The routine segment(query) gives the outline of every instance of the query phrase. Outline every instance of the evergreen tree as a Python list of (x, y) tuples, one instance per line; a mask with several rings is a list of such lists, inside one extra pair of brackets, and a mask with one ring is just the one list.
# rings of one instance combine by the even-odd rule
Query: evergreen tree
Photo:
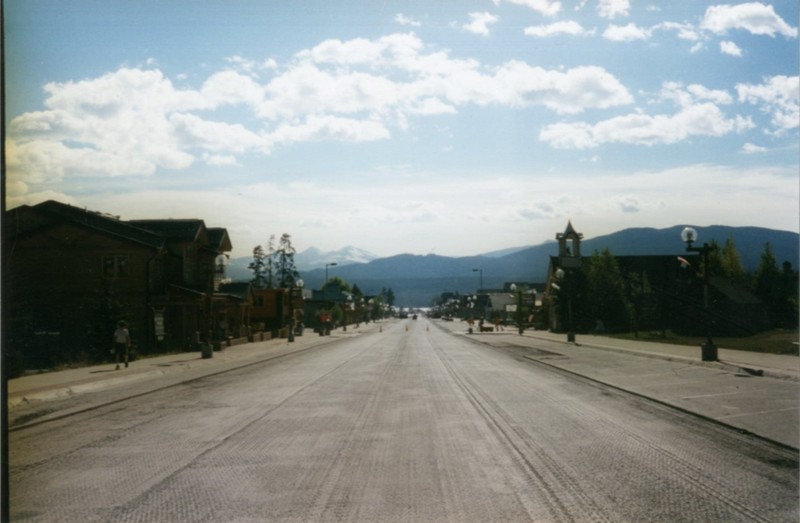
[(266, 256), (266, 271), (265, 275), (266, 283), (266, 288), (272, 289), (275, 288), (275, 236), (273, 233), (270, 237), (267, 243)]
[(295, 250), (291, 242), (291, 237), (288, 233), (284, 233), (280, 238), (278, 247), (275, 252), (275, 271), (278, 288), (289, 288), (294, 286), (295, 282), (299, 277), (299, 273), (296, 268), (294, 261)]
[(736, 282), (743, 282), (745, 277), (745, 272), (742, 266), (736, 246), (732, 237), (729, 237), (726, 241), (722, 249), (721, 256), (721, 264), (722, 274), (726, 277)]
[(796, 329), (798, 326), (799, 314), (798, 303), (798, 272), (794, 271), (790, 262), (786, 261), (782, 264), (781, 283), (781, 287), (784, 291), (785, 313), (782, 320), (783, 326)]
[(394, 305), (395, 301), (395, 297), (394, 293), (391, 288), (389, 288), (384, 290), (384, 295), (386, 303), (391, 307)]
[[(722, 250), (716, 240), (710, 240), (709, 245), (710, 249), (708, 255), (708, 271), (709, 276), (717, 276), (724, 275), (724, 266)], [(707, 270), (704, 266), (704, 261), (701, 255), (700, 260), (703, 274)]]
[(324, 283), (321, 289), (324, 291), (327, 287), (332, 286), (338, 285), (342, 292), (351, 292), (351, 287), (349, 283), (339, 276), (334, 276), (329, 278), (327, 282)]
[(766, 243), (762, 253), (760, 263), (756, 271), (754, 282), (754, 291), (764, 302), (768, 304), (773, 301), (774, 295), (779, 285), (780, 273), (770, 244)]
[(592, 318), (602, 321), (605, 328), (610, 331), (627, 331), (629, 320), (629, 305), (625, 293), (625, 284), (615, 257), (611, 253), (606, 247), (601, 253), (595, 252), (586, 267), (587, 291), (591, 301), (590, 308)]
[(756, 272), (753, 285), (754, 292), (763, 302), (774, 326), (782, 327), (792, 323), (797, 320), (790, 319), (792, 307), (791, 300), (794, 290), (786, 289), (786, 282), (790, 279), (783, 275), (792, 272), (790, 267), (784, 270), (784, 274), (778, 269), (777, 262), (769, 243), (766, 243), (761, 256), (761, 260)]
[(648, 324), (647, 320), (644, 316), (643, 311), (643, 304), (646, 298), (652, 291), (646, 270), (640, 273), (634, 272), (629, 272), (624, 279), (626, 297), (631, 305), (632, 321), (632, 329), (638, 338), (638, 332), (643, 326)]
[(253, 261), (247, 266), (253, 273), (253, 279), (251, 280), (254, 287), (262, 289), (267, 287), (267, 266), (265, 262), (267, 255), (264, 249), (261, 245), (256, 245), (253, 250)]

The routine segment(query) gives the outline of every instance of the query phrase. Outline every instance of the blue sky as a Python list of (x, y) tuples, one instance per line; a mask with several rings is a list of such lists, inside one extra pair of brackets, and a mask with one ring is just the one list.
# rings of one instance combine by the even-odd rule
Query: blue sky
[(796, 0), (738, 3), (614, 0), (351, 1), (5, 0), (4, 5), (6, 44), (6, 204), (8, 208), (53, 199), (130, 219), (196, 217), (229, 229), (236, 256), (245, 256), (272, 235), (291, 234), (295, 247), (334, 250), (351, 244), (384, 257), (400, 253), (466, 255), (551, 240), (570, 220), (587, 238), (629, 227), (665, 227), (673, 225), (751, 225), (798, 231), (798, 171), (798, 5)]

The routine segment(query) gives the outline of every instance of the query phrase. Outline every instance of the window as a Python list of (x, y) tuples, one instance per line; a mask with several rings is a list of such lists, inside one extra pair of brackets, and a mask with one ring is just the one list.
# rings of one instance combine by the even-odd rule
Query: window
[(114, 256), (105, 256), (103, 259), (103, 273), (104, 277), (113, 278), (129, 277), (129, 257), (126, 255), (116, 255)]

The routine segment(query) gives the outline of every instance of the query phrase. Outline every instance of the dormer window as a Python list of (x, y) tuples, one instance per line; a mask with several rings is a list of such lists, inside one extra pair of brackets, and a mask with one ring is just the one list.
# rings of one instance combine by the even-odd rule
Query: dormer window
[(130, 273), (129, 266), (129, 256), (125, 255), (115, 255), (111, 256), (103, 256), (103, 276), (107, 278), (121, 278), (128, 277)]

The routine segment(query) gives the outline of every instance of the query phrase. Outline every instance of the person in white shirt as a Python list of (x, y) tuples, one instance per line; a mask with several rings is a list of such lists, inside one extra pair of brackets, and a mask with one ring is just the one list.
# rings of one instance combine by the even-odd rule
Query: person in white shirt
[(114, 332), (113, 337), (113, 347), (112, 352), (115, 354), (116, 370), (120, 370), (120, 360), (123, 359), (125, 367), (127, 368), (129, 364), (128, 362), (130, 342), (130, 335), (125, 322), (119, 322), (117, 328)]

